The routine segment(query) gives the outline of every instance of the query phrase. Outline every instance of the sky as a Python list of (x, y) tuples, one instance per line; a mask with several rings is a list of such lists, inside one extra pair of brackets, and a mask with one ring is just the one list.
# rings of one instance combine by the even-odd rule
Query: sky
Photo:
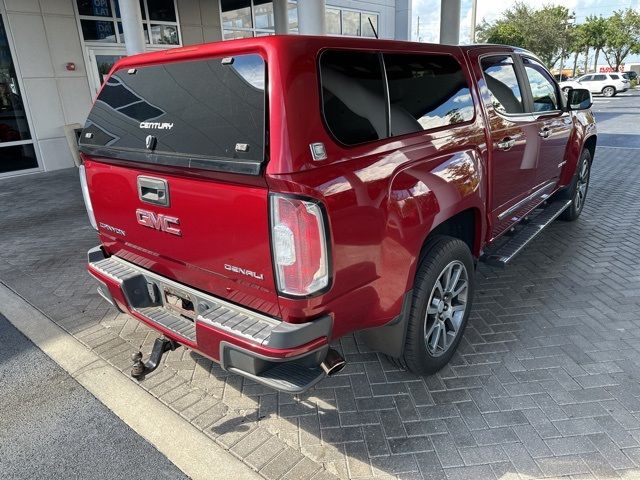
[[(560, 5), (565, 6), (575, 13), (577, 23), (583, 22), (586, 17), (593, 14), (608, 17), (614, 10), (630, 8), (640, 9), (640, 0), (521, 0), (534, 7), (540, 7), (544, 5)], [(440, 0), (413, 0), (413, 20), (412, 24), (413, 34), (413, 40), (428, 42), (439, 42)], [(477, 25), (484, 19), (490, 22), (501, 16), (501, 13), (513, 6), (518, 0), (477, 0)], [(461, 0), (461, 16), (460, 39), (461, 43), (469, 43), (470, 39), (471, 11), (471, 0)], [(640, 56), (633, 56), (629, 59), (640, 63)], [(420, 28), (418, 35), (418, 16)]]

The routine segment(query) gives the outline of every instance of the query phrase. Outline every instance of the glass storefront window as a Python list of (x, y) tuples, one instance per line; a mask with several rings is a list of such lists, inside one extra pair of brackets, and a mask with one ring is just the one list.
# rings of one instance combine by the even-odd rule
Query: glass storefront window
[[(146, 20), (146, 12), (144, 2), (144, 0), (139, 0), (141, 14), (143, 20)], [(119, 2), (118, 0), (114, 0), (115, 12), (115, 16), (119, 18), (121, 17), (120, 13)]]
[(5, 146), (0, 148), (0, 174), (22, 170), (37, 168), (38, 164), (34, 148), (32, 144), (25, 144), (23, 145)]
[(178, 31), (176, 26), (166, 25), (151, 25), (151, 39), (153, 44), (170, 45), (175, 45), (179, 44)]
[(343, 10), (342, 13), (342, 34), (349, 36), (360, 36), (360, 13), (358, 12)]
[(150, 20), (153, 21), (172, 22), (176, 22), (176, 15), (174, 3), (174, 0), (152, 0), (147, 2)]
[[(224, 30), (223, 35), (224, 40), (255, 36), (261, 36), (269, 34), (275, 30), (275, 22), (272, 0), (220, 0), (221, 15)], [(377, 33), (379, 14), (327, 6), (325, 12), (326, 30), (328, 35), (341, 35), (371, 37), (376, 37), (368, 20), (370, 19)], [(293, 34), (298, 33), (298, 25), (297, 4), (295, 0), (288, 0), (288, 25), (289, 33)], [(240, 33), (241, 29), (245, 33)]]
[(288, 22), (289, 32), (298, 32), (297, 4), (294, 3), (288, 3)]
[[(76, 0), (80, 21), (83, 39), (87, 42), (106, 43), (124, 43), (120, 9), (118, 0)], [(139, 0), (141, 14), (142, 16), (145, 39), (148, 44), (159, 45), (180, 45), (180, 39), (175, 0)]]
[(77, 0), (78, 7), (78, 11), (80, 15), (87, 16), (112, 17), (111, 0)]
[(362, 13), (361, 18), (362, 23), (361, 27), (362, 37), (371, 37), (375, 38), (377, 33), (379, 35), (378, 26), (378, 15), (374, 14)]
[(37, 168), (38, 164), (34, 148), (32, 144), (30, 130), (26, 112), (21, 93), (2, 17), (0, 17), (0, 174), (14, 171)]
[[(145, 39), (146, 44), (150, 44), (150, 40), (148, 31), (148, 27), (146, 23), (143, 23), (143, 31)], [(120, 38), (123, 38), (123, 29), (122, 22), (118, 22), (118, 31), (120, 35)]]
[(220, 0), (220, 4), (222, 13), (222, 20), (223, 28), (252, 28), (251, 0)]
[(81, 25), (83, 36), (86, 41), (109, 43), (116, 43), (117, 39), (115, 33), (114, 25), (113, 21), (89, 20), (85, 20), (81, 20)]
[(264, 29), (273, 30), (275, 27), (274, 18), (273, 5), (272, 1), (268, 0), (254, 0), (254, 13), (255, 23), (256, 29)]
[(228, 40), (244, 38), (249, 38), (253, 36), (253, 32), (250, 30), (240, 30), (224, 29), (223, 34), (224, 40)]
[(341, 19), (340, 10), (332, 8), (327, 8), (325, 14), (325, 18), (326, 28), (327, 34), (332, 35), (341, 35)]

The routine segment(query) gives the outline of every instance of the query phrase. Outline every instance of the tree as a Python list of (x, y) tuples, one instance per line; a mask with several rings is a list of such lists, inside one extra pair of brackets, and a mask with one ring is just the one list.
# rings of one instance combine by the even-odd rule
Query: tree
[(606, 19), (605, 38), (604, 52), (608, 65), (617, 71), (626, 57), (630, 54), (640, 53), (640, 14), (630, 8), (626, 10), (615, 11), (612, 16)]
[[(573, 75), (575, 77), (577, 73), (578, 67), (578, 59), (579, 55), (589, 48), (589, 44), (587, 40), (587, 36), (585, 27), (585, 23), (574, 26), (572, 40), (570, 48), (570, 52), (574, 54)], [(586, 53), (586, 58), (588, 58), (588, 50)], [(585, 73), (586, 71), (586, 62), (585, 65)]]
[(585, 72), (588, 71), (587, 64), (589, 47), (594, 48), (595, 54), (593, 70), (597, 71), (598, 58), (600, 53), (605, 46), (606, 42), (606, 35), (608, 20), (598, 16), (592, 15), (586, 18), (585, 22), (581, 25), (584, 43), (584, 47), (587, 49), (585, 57)]
[(492, 23), (483, 22), (478, 29), (478, 37), (480, 41), (518, 46), (529, 50), (538, 55), (543, 62), (549, 66), (553, 65), (570, 50), (571, 44), (573, 15), (566, 7), (558, 6), (546, 6), (536, 10), (523, 3), (519, 2), (510, 9), (504, 12), (503, 16)]

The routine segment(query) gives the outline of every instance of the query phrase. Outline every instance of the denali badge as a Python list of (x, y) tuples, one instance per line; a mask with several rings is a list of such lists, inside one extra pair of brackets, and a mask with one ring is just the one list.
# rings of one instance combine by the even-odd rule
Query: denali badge
[(140, 122), (139, 127), (139, 128), (144, 129), (157, 129), (161, 130), (168, 129), (168, 130), (172, 129), (174, 125), (173, 123), (163, 122)]
[(126, 234), (124, 230), (120, 229), (104, 223), (100, 222), (99, 225), (102, 228), (110, 232), (118, 234), (122, 236), (126, 236)]
[(227, 264), (224, 265), (225, 270), (231, 271), (236, 273), (240, 273), (244, 275), (252, 277), (258, 280), (263, 280), (264, 278), (263, 274), (259, 274), (250, 270), (245, 269), (235, 266)]
[(136, 209), (136, 216), (138, 223), (144, 226), (175, 235), (181, 236), (181, 230), (177, 227), (180, 223), (178, 218), (169, 216), (162, 214), (157, 214), (153, 212), (140, 209)]

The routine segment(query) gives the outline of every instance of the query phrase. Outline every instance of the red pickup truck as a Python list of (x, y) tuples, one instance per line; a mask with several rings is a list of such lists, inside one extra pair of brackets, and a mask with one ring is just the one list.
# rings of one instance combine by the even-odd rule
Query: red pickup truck
[(99, 293), (112, 304), (163, 334), (145, 363), (138, 352), (133, 373), (138, 377), (155, 368), (163, 352), (183, 345), (220, 363), (223, 368), (285, 392), (301, 392), (343, 367), (344, 359), (329, 343), (355, 331), (370, 346), (418, 375), (432, 373), (443, 367), (455, 352), (470, 314), (477, 261), (503, 266), (556, 217), (574, 221), (583, 209), (597, 137), (589, 92), (577, 88), (565, 94), (534, 54), (517, 48), (494, 45), (454, 46), (333, 37), (275, 36), (199, 45), (129, 57), (118, 62), (103, 85), (80, 137), (82, 190), (90, 219), (102, 243), (88, 253), (88, 271), (99, 281)]

